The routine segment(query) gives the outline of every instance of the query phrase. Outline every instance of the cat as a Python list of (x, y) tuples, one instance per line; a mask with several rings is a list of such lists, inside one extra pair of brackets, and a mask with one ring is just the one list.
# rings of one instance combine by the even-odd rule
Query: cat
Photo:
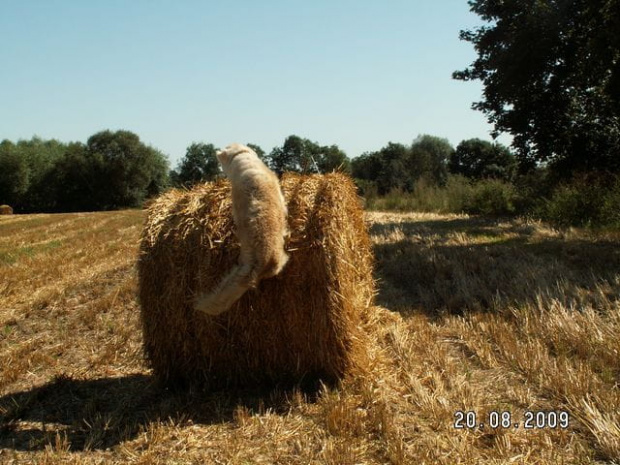
[(210, 315), (218, 315), (228, 310), (248, 289), (256, 287), (260, 280), (275, 276), (281, 272), (289, 258), (285, 250), (285, 240), (288, 235), (286, 203), (276, 174), (269, 169), (252, 149), (240, 144), (231, 144), (223, 150), (217, 152), (216, 156), (231, 184), (233, 218), (236, 228), (236, 235), (240, 243), (240, 254), (238, 262), (232, 269), (212, 291), (195, 299), (194, 308)]

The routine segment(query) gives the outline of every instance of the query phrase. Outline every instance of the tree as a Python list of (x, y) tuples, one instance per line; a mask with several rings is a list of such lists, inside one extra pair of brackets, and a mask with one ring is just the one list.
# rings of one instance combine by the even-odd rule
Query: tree
[(353, 159), (351, 163), (351, 170), (353, 178), (371, 181), (376, 181), (377, 177), (383, 166), (379, 152), (366, 152), (361, 155)]
[(177, 184), (188, 187), (197, 183), (209, 181), (213, 180), (219, 173), (219, 165), (216, 156), (217, 149), (211, 144), (197, 143), (193, 143), (187, 149), (184, 157), (173, 175)]
[(494, 136), (506, 131), (514, 136), (513, 144), (523, 170), (546, 161), (567, 174), (577, 170), (608, 169), (620, 172), (620, 33), (620, 0), (580, 0), (568, 1), (546, 0), (469, 0), (470, 9), (489, 24), (473, 30), (461, 31), (460, 39), (473, 43), (479, 56), (467, 69), (453, 73), (455, 80), (481, 80), (484, 87), (483, 101), (473, 103), (473, 108), (482, 111), (494, 128)]
[(335, 171), (346, 173), (351, 173), (351, 162), (347, 155), (335, 144), (333, 145), (320, 147), (320, 151), (316, 156), (316, 162), (321, 173), (327, 173)]
[(423, 178), (435, 185), (445, 185), (447, 178), (447, 167), (448, 161), (452, 155), (454, 149), (447, 139), (429, 135), (421, 135), (413, 141), (411, 148), (411, 152), (409, 164), (409, 170), (413, 179), (416, 180)]
[(270, 154), (268, 158), (269, 165), (276, 173), (281, 174), (286, 171), (291, 171), (305, 173), (314, 173), (319, 172), (324, 173), (334, 171), (348, 171), (350, 164), (349, 160), (344, 152), (339, 149), (337, 145), (327, 146), (322, 146), (317, 143), (305, 138), (294, 135), (291, 135), (286, 138), (282, 147), (275, 147)]
[(54, 181), (55, 189), (54, 196), (56, 203), (55, 207), (56, 211), (70, 212), (96, 210), (100, 208), (100, 196), (98, 191), (101, 187), (98, 177), (101, 170), (101, 158), (87, 155), (86, 146), (78, 142), (68, 144), (63, 157), (56, 162), (51, 177)]
[(310, 167), (309, 159), (306, 153), (305, 140), (295, 135), (291, 135), (286, 138), (282, 147), (275, 147), (269, 155), (269, 165), (279, 175), (286, 171), (302, 172), (306, 172)]
[(30, 170), (27, 164), (25, 157), (20, 156), (18, 152), (15, 144), (7, 140), (3, 140), (0, 144), (0, 204), (8, 204), (19, 210), (22, 205), (22, 200), (28, 190)]
[(52, 193), (54, 181), (49, 176), (56, 161), (61, 158), (67, 145), (55, 140), (44, 141), (36, 136), (29, 140), (19, 140), (16, 144), (6, 140), (0, 143), (0, 192), (1, 202), (6, 202), (14, 206), (15, 210), (20, 212), (47, 211), (53, 210), (54, 198)]
[(497, 143), (493, 143), (479, 139), (469, 139), (463, 141), (458, 145), (449, 162), (449, 171), (454, 174), (460, 174), (473, 179), (494, 178), (509, 181), (513, 180), (516, 170), (516, 159), (509, 149), (501, 144)]
[(387, 146), (381, 149), (378, 154), (381, 161), (381, 166), (376, 179), (379, 194), (383, 195), (393, 190), (400, 190), (408, 192), (413, 191), (414, 179), (409, 168), (408, 163), (411, 157), (411, 152), (409, 148), (402, 144), (389, 142)]
[(86, 164), (92, 183), (89, 190), (93, 193), (92, 205), (93, 209), (113, 209), (139, 206), (146, 198), (162, 191), (168, 183), (168, 163), (166, 157), (159, 151), (142, 143), (137, 135), (129, 131), (122, 130), (114, 132), (107, 130), (93, 135), (88, 139), (85, 150)]

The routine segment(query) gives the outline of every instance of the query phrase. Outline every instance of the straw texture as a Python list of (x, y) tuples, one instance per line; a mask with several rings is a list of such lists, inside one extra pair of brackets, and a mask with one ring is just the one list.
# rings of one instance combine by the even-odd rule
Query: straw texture
[(249, 291), (227, 312), (213, 318), (192, 310), (193, 297), (214, 287), (236, 262), (239, 252), (232, 218), (229, 181), (223, 180), (198, 186), (191, 191), (171, 190), (150, 205), (141, 241), (139, 265), (139, 286), (145, 351), (156, 375), (164, 381), (199, 383), (212, 388), (280, 382), (296, 382), (318, 378), (334, 382), (366, 364), (366, 334), (361, 327), (371, 307), (374, 294), (371, 248), (358, 196), (351, 180), (342, 174), (333, 173), (326, 175), (285, 175), (281, 182), (289, 213), (288, 223), (291, 234), (286, 247), (291, 259), (278, 276), (261, 281), (256, 289)]

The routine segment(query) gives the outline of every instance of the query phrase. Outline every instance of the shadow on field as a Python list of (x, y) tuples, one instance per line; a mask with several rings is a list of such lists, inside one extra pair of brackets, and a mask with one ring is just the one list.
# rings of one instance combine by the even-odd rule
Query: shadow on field
[(371, 234), (388, 237), (395, 234), (400, 240), (374, 244), (376, 262), (375, 273), (379, 283), (378, 303), (391, 309), (405, 311), (422, 311), (430, 315), (437, 315), (445, 311), (457, 314), (468, 311), (486, 311), (556, 299), (567, 306), (589, 304), (599, 308), (617, 301), (620, 294), (620, 246), (617, 242), (599, 240), (565, 239), (551, 235), (535, 235), (536, 227), (507, 221), (472, 218), (465, 219), (376, 224), (371, 227)]
[[(243, 390), (207, 393), (196, 391), (170, 390), (158, 384), (153, 377), (145, 375), (132, 375), (124, 377), (87, 380), (74, 380), (67, 377), (59, 377), (40, 387), (0, 397), (0, 449), (5, 448), (26, 451), (44, 450), (47, 445), (54, 445), (66, 438), (67, 448), (73, 451), (105, 449), (134, 438), (152, 423), (161, 422), (204, 424), (226, 423), (235, 420), (235, 411), (241, 407), (255, 413), (261, 413), (268, 409), (280, 413), (286, 413), (290, 408), (290, 397), (294, 391)], [(316, 391), (307, 393), (311, 400)]]

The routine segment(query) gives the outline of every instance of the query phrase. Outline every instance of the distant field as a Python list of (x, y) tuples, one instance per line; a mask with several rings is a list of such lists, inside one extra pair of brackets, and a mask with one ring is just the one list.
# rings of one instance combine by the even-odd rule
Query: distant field
[[(135, 263), (144, 211), (123, 211), (85, 214), (0, 216), (0, 463), (275, 464), (501, 464), (611, 463), (620, 459), (620, 235), (614, 233), (556, 232), (538, 223), (495, 221), (456, 215), (368, 213), (379, 284), (373, 345), (374, 368), (367, 378), (347, 381), (338, 389), (323, 389), (314, 395), (297, 392), (171, 392), (156, 386), (142, 357)], [(459, 410), (466, 413), (460, 423), (464, 428), (455, 428)], [(553, 425), (565, 421), (568, 413), (568, 428)]]

